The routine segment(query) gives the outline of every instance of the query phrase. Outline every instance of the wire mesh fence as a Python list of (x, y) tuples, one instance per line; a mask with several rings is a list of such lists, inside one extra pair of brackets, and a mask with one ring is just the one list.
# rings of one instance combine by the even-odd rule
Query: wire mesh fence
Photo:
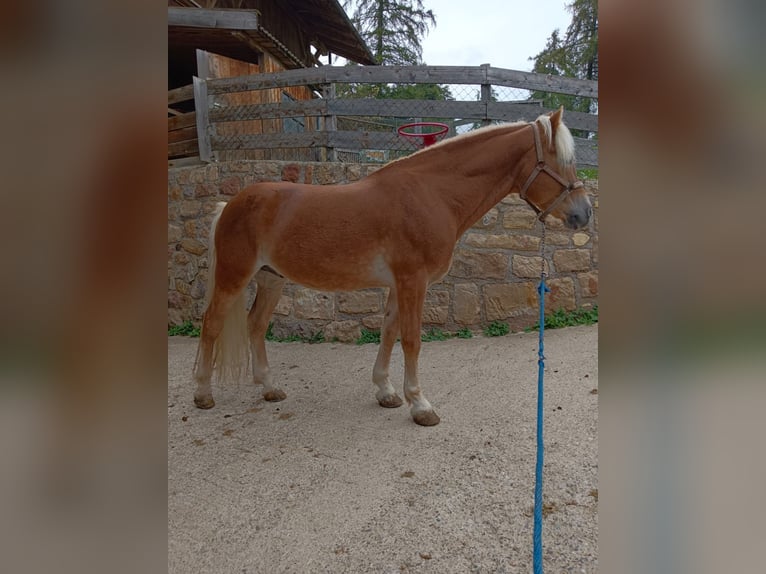
[[(549, 77), (482, 66), (475, 68), (422, 66), (389, 70), (384, 67), (321, 68), (207, 81), (198, 99), (198, 131), (203, 128), (209, 147), (209, 160), (268, 159), (383, 163), (405, 156), (431, 143), (491, 124), (516, 121), (530, 121), (550, 110), (551, 94), (578, 99), (580, 108), (597, 110), (597, 87), (595, 82)], [(565, 121), (576, 137), (578, 165), (598, 166), (598, 114), (572, 111), (565, 113)]]

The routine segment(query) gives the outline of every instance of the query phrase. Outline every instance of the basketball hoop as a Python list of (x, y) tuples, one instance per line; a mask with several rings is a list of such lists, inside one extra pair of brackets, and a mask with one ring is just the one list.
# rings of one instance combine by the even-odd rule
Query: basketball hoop
[[(436, 122), (418, 122), (402, 125), (397, 130), (398, 134), (402, 136), (414, 138), (422, 138), (422, 147), (427, 147), (436, 143), (438, 137), (448, 132), (449, 126), (445, 124)], [(437, 128), (436, 130), (428, 133), (415, 133), (404, 131), (407, 129), (421, 127)]]

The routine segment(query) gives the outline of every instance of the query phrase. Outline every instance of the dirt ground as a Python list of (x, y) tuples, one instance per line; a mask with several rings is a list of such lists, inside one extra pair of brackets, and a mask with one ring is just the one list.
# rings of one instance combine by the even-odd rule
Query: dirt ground
[[(532, 544), (537, 366), (537, 333), (423, 343), (420, 362), (420, 385), (442, 419), (438, 426), (425, 428), (412, 423), (407, 406), (388, 410), (377, 406), (370, 376), (378, 345), (270, 343), (268, 348), (275, 381), (289, 396), (281, 403), (267, 403), (260, 398), (260, 389), (244, 381), (224, 388), (214, 383), (215, 408), (205, 411), (193, 407), (191, 376), (197, 340), (180, 337), (168, 338), (168, 565), (170, 573), (473, 573), (529, 573), (532, 569)], [(597, 352), (598, 329), (597, 325), (546, 331), (544, 511), (543, 539), (545, 572), (595, 573), (598, 569)], [(401, 347), (395, 346), (390, 378), (400, 390), (403, 373)]]

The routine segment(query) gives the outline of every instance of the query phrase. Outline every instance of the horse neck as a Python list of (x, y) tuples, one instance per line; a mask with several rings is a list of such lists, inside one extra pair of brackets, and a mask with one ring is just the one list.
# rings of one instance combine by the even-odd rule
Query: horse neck
[(519, 187), (521, 175), (532, 170), (534, 141), (529, 130), (524, 130), (525, 124), (495, 128), (453, 140), (449, 140), (434, 148), (426, 150), (401, 161), (401, 167), (418, 174), (419, 178), (433, 193), (434, 197), (444, 202), (454, 215), (459, 237), (513, 189)]

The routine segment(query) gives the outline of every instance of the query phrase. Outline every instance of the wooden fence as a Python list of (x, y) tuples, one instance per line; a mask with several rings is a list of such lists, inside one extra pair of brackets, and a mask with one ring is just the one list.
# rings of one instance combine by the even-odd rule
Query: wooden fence
[[(200, 159), (207, 162), (248, 157), (248, 152), (255, 150), (305, 150), (304, 160), (343, 160), (341, 152), (357, 152), (357, 161), (376, 156), (382, 161), (392, 158), (380, 152), (387, 150), (409, 153), (418, 146), (400, 135), (384, 119), (396, 118), (398, 124), (426, 119), (443, 121), (449, 125), (451, 136), (467, 124), (486, 125), (492, 122), (530, 121), (548, 110), (537, 100), (496, 101), (493, 95), (497, 89), (506, 87), (586, 97), (596, 100), (598, 96), (597, 82), (509, 70), (483, 65), (476, 67), (437, 66), (372, 66), (322, 67), (217, 79), (194, 78), (193, 92)], [(477, 87), (478, 99), (431, 100), (354, 98), (336, 97), (340, 84), (398, 84), (472, 85)], [(570, 111), (564, 115), (569, 128), (589, 136), (575, 138), (579, 165), (598, 166), (598, 115)], [(246, 105), (228, 105), (232, 93), (291, 88), (305, 85), (314, 93), (315, 99), (296, 100), (286, 97), (279, 101)], [(262, 133), (228, 129), (232, 124), (253, 125), (257, 121), (277, 119), (284, 128), (275, 133)], [(357, 129), (343, 128), (342, 118), (354, 118)]]

